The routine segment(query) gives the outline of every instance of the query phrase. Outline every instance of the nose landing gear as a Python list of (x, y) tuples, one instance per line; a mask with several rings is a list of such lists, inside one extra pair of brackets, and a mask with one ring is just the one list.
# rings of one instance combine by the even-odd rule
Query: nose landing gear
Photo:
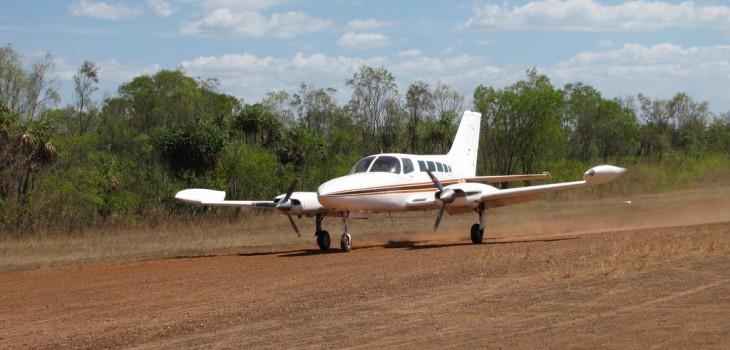
[(341, 250), (344, 252), (350, 252), (352, 248), (352, 240), (351, 235), (347, 233), (347, 218), (346, 216), (342, 218), (342, 220), (344, 228), (344, 232), (341, 238)]

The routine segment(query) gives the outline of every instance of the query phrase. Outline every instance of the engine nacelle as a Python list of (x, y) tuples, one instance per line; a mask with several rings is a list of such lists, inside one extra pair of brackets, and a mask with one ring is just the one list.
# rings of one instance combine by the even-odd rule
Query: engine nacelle
[(481, 199), (482, 194), (489, 193), (493, 191), (498, 191), (497, 189), (489, 185), (481, 183), (472, 183), (468, 182), (466, 183), (461, 183), (445, 186), (444, 190), (448, 189), (452, 190), (454, 194), (453, 196), (454, 200), (446, 205), (449, 207), (476, 207)]
[[(316, 192), (293, 192), (290, 198), (292, 206), (289, 212), (292, 215), (297, 215), (311, 216), (324, 210), (324, 207), (319, 203)], [(277, 196), (274, 200), (274, 203), (284, 199), (285, 194)], [(285, 213), (280, 210), (281, 215)]]

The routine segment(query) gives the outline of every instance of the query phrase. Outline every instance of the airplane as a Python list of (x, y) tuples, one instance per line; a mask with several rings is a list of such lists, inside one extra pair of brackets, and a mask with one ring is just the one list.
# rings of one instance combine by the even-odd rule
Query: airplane
[(299, 235), (299, 230), (292, 216), (315, 217), (315, 234), (317, 243), (321, 251), (330, 250), (331, 240), (329, 232), (321, 228), (324, 217), (341, 217), (344, 230), (340, 243), (341, 251), (349, 253), (352, 249), (352, 240), (347, 224), (349, 219), (366, 219), (374, 214), (392, 212), (438, 210), (433, 230), (438, 228), (444, 213), (454, 215), (474, 212), (478, 214), (479, 222), (472, 225), (470, 232), (472, 243), (482, 244), (487, 220), (486, 210), (493, 208), (533, 201), (539, 199), (541, 194), (558, 190), (604, 184), (612, 181), (625, 173), (626, 169), (610, 165), (595, 166), (584, 173), (583, 180), (505, 189), (499, 189), (489, 184), (506, 182), (549, 179), (550, 173), (517, 175), (475, 176), (481, 119), (481, 113), (467, 110), (463, 114), (452, 145), (448, 153), (444, 155), (419, 155), (396, 153), (385, 153), (368, 156), (358, 161), (347, 175), (332, 179), (320, 185), (316, 192), (294, 192), (297, 182), (296, 177), (285, 193), (269, 201), (227, 200), (225, 191), (205, 189), (186, 189), (177, 193), (175, 199), (186, 203), (198, 205), (265, 208), (276, 210), (279, 214), (286, 215), (294, 231)]

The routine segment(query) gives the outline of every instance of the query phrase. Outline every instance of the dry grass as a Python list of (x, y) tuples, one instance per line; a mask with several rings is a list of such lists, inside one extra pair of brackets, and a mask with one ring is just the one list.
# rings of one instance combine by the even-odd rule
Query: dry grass
[[(304, 218), (296, 221), (303, 235), (299, 238), (291, 229), (285, 217), (269, 213), (258, 214), (247, 213), (226, 218), (194, 220), (165, 223), (154, 228), (91, 230), (76, 235), (43, 235), (0, 238), (0, 272), (93, 263), (196, 256), (238, 254), (299, 249), (316, 249), (313, 219)], [(624, 230), (730, 221), (730, 186), (706, 190), (626, 198), (600, 198), (563, 201), (540, 201), (519, 206), (490, 210), (486, 240), (493, 243), (573, 237), (593, 232)], [(618, 276), (628, 269), (640, 268), (651, 261), (679, 260), (709, 254), (728, 254), (728, 242), (717, 237), (704, 240), (697, 237), (711, 237), (701, 231), (688, 237), (676, 237), (672, 240), (660, 239), (644, 239), (640, 245), (629, 236), (608, 243), (609, 252), (587, 251), (570, 259), (550, 262), (548, 279), (565, 279), (586, 274), (605, 276)], [(435, 212), (411, 212), (392, 216), (380, 215), (368, 220), (350, 220), (349, 229), (353, 235), (355, 248), (384, 245), (450, 244), (445, 242), (469, 242), (468, 228), (477, 220), (476, 214), (445, 217), (438, 232), (432, 232)], [(514, 259), (517, 265), (522, 261), (531, 261), (536, 252), (531, 251), (531, 244), (523, 250), (485, 250), (484, 263), (498, 259)], [(325, 218), (324, 227), (332, 235), (332, 247), (337, 248), (342, 226), (340, 218)], [(648, 235), (662, 235), (660, 229)], [(496, 272), (505, 276), (514, 271)], [(625, 199), (632, 200), (631, 206), (624, 203)]]

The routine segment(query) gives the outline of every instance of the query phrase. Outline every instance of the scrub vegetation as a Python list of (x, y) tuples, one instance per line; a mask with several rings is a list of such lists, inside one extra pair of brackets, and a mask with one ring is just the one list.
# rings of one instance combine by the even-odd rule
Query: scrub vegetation
[[(528, 70), (524, 78), (507, 87), (476, 86), (472, 96), (464, 96), (442, 83), (432, 86), (418, 80), (402, 90), (386, 67), (362, 67), (343, 84), (353, 92), (349, 101), (336, 101), (336, 89), (302, 84), (294, 91), (273, 91), (257, 102), (243, 100), (222, 92), (218, 80), (189, 77), (184, 70), (164, 70), (136, 77), (118, 87), (116, 95), (102, 98), (95, 92), (104, 68), (87, 61), (78, 70), (74, 78), (75, 103), (60, 108), (51, 54), (35, 62), (27, 62), (9, 45), (0, 48), (0, 236), (7, 238), (52, 235), (73, 236), (90, 229), (96, 231), (159, 227), (169, 221), (204, 222), (241, 216), (237, 209), (196, 207), (175, 202), (175, 191), (195, 186), (225, 190), (230, 199), (267, 199), (281, 193), (296, 175), (300, 179), (298, 190), (313, 191), (323, 181), (344, 174), (361, 157), (381, 151), (428, 154), (446, 153), (452, 141), (463, 109), (472, 109), (483, 113), (478, 173), (495, 175), (552, 171), (554, 181), (574, 180), (590, 166), (605, 163), (631, 168), (623, 180), (609, 187), (612, 194), (651, 193), (722, 182), (730, 172), (730, 113), (712, 114), (708, 104), (679, 91), (671, 100), (655, 100), (641, 94), (613, 99), (604, 98), (594, 87), (578, 82), (558, 87), (535, 69)], [(593, 188), (564, 195), (568, 196), (609, 189)]]

